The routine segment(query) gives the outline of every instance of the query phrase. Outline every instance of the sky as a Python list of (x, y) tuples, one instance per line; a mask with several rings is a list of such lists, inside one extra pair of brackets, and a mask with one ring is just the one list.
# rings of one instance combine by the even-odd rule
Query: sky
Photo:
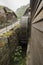
[(0, 0), (0, 5), (6, 6), (7, 7), (13, 10), (14, 11), (15, 11), (19, 8), (24, 5), (28, 5), (26, 4), (30, 3), (30, 0)]

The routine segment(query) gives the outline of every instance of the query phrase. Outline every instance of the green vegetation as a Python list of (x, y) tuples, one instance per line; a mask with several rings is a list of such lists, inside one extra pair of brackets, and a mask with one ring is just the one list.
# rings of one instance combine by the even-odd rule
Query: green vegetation
[(16, 10), (16, 15), (19, 17), (17, 18), (21, 18), (25, 12), (26, 10), (29, 6), (30, 5), (25, 5), (27, 6), (23, 6), (19, 8)]
[(25, 58), (23, 58), (22, 53), (22, 47), (21, 46), (17, 46), (17, 48), (16, 48), (14, 53), (12, 57), (11, 58), (11, 65), (25, 65)]

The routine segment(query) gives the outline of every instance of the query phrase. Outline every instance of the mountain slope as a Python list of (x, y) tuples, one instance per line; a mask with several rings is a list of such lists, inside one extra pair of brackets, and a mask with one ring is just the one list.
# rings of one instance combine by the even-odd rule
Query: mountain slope
[(29, 6), (29, 4), (25, 5), (27, 6), (22, 6), (16, 10), (16, 15), (19, 17), (17, 18), (21, 18), (26, 10)]

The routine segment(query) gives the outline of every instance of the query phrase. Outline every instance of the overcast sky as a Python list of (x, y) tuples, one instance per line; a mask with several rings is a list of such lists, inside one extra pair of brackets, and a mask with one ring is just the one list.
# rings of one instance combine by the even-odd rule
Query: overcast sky
[(20, 7), (29, 3), (30, 3), (30, 0), (0, 0), (0, 5), (4, 5), (4, 6), (8, 7), (14, 11), (16, 11), (16, 9)]

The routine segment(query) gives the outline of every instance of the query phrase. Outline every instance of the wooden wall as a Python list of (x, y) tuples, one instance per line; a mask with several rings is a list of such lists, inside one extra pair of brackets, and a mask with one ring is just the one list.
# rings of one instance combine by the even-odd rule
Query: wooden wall
[(31, 53), (32, 65), (43, 65), (43, 0), (34, 0), (36, 1), (32, 0), (31, 1), (31, 19), (32, 25), (31, 29), (32, 27), (31, 32)]

